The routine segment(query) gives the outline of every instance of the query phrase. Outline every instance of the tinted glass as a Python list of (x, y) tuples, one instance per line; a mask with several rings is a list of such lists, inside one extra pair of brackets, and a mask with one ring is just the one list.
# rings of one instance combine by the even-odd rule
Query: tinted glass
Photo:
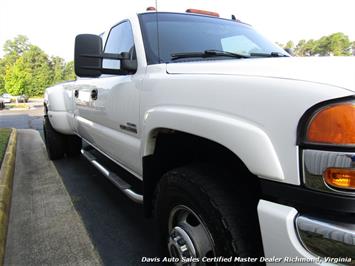
[[(133, 59), (135, 59), (134, 45), (133, 35), (130, 23), (128, 22), (122, 22), (112, 28), (107, 39), (104, 51), (106, 53), (110, 53), (119, 54), (123, 52), (127, 52), (131, 54)], [(103, 59), (103, 68), (109, 68), (116, 69), (120, 68), (120, 60), (115, 60)]]
[[(140, 19), (144, 42), (148, 63), (151, 64), (162, 62), (171, 62), (171, 54), (175, 53), (194, 52), (201, 52), (212, 49), (243, 54), (244, 55), (250, 55), (250, 53), (267, 53), (276, 52), (286, 54), (283, 50), (256, 32), (253, 28), (246, 24), (230, 20), (198, 15), (169, 13), (148, 13), (140, 15)], [(213, 59), (227, 59), (223, 57)], [(159, 28), (159, 34), (156, 33)], [(157, 24), (157, 17), (159, 23)]]

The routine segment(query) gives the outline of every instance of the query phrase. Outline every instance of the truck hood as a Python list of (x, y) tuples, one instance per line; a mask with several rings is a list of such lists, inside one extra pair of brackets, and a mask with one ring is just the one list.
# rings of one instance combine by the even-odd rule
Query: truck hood
[(273, 78), (289, 79), (306, 81), (310, 82), (326, 84), (343, 88), (355, 92), (355, 57), (289, 57), (287, 58), (260, 58), (248, 59), (226, 60), (203, 61), (185, 62), (167, 64), (167, 72), (170, 74), (205, 74), (228, 75), (234, 75), (255, 76)]

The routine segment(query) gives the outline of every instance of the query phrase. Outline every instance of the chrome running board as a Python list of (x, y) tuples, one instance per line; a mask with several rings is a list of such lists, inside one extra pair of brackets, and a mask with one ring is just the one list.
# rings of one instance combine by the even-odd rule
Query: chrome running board
[(110, 171), (97, 161), (96, 157), (88, 151), (82, 149), (81, 152), (85, 158), (117, 187), (129, 198), (133, 201), (140, 204), (143, 204), (143, 196), (134, 192), (131, 187), (131, 185), (126, 182), (119, 177), (119, 176), (114, 173)]

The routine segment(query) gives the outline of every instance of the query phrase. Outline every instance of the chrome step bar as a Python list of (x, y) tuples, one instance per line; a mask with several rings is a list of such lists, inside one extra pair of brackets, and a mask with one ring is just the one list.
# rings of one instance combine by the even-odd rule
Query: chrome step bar
[(129, 198), (133, 201), (140, 204), (143, 204), (143, 196), (134, 192), (131, 187), (131, 185), (126, 182), (119, 177), (119, 176), (114, 173), (110, 171), (98, 162), (95, 156), (88, 151), (82, 149), (81, 152), (84, 157), (96, 168), (106, 177), (116, 186)]

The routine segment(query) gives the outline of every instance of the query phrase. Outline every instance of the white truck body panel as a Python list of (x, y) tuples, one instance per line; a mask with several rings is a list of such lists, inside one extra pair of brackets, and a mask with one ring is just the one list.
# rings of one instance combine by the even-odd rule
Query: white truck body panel
[(347, 89), (354, 92), (355, 88), (355, 61), (353, 57), (289, 57), (287, 58), (258, 58), (251, 60), (238, 60), (203, 62), (192, 62), (188, 64), (169, 64), (167, 67), (167, 72), (173, 74), (210, 74), (233, 75), (253, 76), (304, 81), (331, 85)]
[(44, 102), (48, 111), (48, 116), (54, 128), (61, 133), (66, 134), (74, 134), (76, 127), (74, 119), (74, 104), (72, 92), (73, 90), (73, 82), (68, 82), (51, 87), (46, 90), (44, 97)]
[[(270, 140), (263, 130), (256, 125), (239, 117), (228, 115), (210, 110), (197, 109), (184, 106), (171, 106), (167, 105), (151, 109), (145, 114), (145, 139), (149, 139), (149, 133), (154, 132), (155, 129), (163, 128), (174, 129), (200, 136), (214, 141), (222, 145), (227, 147), (240, 157), (240, 159), (248, 165), (250, 170), (256, 174), (275, 179), (284, 180), (284, 175), (278, 157)], [(143, 154), (146, 155), (153, 153), (152, 146), (147, 146)], [(256, 160), (260, 164), (253, 164)]]
[[(232, 61), (226, 60), (217, 62), (198, 63), (206, 73), (193, 73), (192, 69), (198, 69), (194, 63), (185, 63), (149, 66), (132, 76), (113, 76), (105, 75), (96, 79), (81, 79), (71, 86), (63, 86), (65, 93), (55, 87), (46, 92), (52, 96), (48, 111), (62, 111), (69, 105), (68, 112), (73, 112), (71, 105), (73, 87), (80, 88), (80, 95), (76, 102), (75, 115), (61, 116), (62, 122), (55, 122), (53, 126), (60, 132), (68, 134), (73, 130), (99, 149), (141, 177), (142, 173), (142, 157), (151, 153), (151, 133), (158, 128), (170, 128), (205, 137), (229, 148), (244, 162), (251, 172), (262, 177), (297, 185), (300, 184), (296, 135), (298, 122), (305, 111), (316, 103), (330, 99), (352, 95), (351, 78), (346, 89), (330, 85), (320, 79), (316, 82), (301, 80), (252, 75), (240, 74), (234, 69), (243, 69), (243, 64), (250, 65), (248, 60)], [(296, 61), (292, 57), (279, 59), (252, 59), (262, 64), (266, 60), (265, 70), (276, 67), (279, 61), (289, 60), (288, 65)], [(137, 125), (137, 135), (123, 130), (119, 126), (128, 122)], [(167, 108), (179, 110), (179, 112), (168, 112), (161, 118), (156, 118), (159, 108)], [(90, 91), (94, 88), (99, 90), (100, 100), (90, 101)], [(226, 117), (235, 124), (242, 125), (249, 129), (241, 132), (239, 127), (230, 127), (231, 123), (226, 123)], [(216, 69), (227, 72), (233, 70), (235, 74), (214, 74), (208, 69)], [(203, 115), (205, 122), (198, 127), (196, 121)], [(346, 80), (346, 73), (338, 80)], [(311, 69), (305, 69), (304, 73), (308, 75)], [(75, 122), (66, 121), (75, 116)], [(250, 128), (254, 129), (254, 134), (249, 134)], [(167, 71), (182, 74), (168, 74)], [(194, 114), (191, 110), (198, 110)]]
[[(267, 265), (274, 265), (278, 261), (271, 261), (276, 258), (281, 258), (281, 264), (293, 263), (292, 265), (302, 266), (309, 265), (334, 265), (323, 261), (318, 262), (318, 258), (311, 254), (300, 244), (294, 224), (294, 220), (298, 213), (296, 209), (286, 206), (263, 200), (261, 200), (258, 205), (258, 214), (261, 228), (265, 257), (271, 260), (266, 262)], [(303, 262), (302, 259), (305, 259), (309, 261)], [(290, 261), (285, 261), (286, 258)], [(284, 241), (280, 241), (281, 238)]]
[[(142, 172), (141, 159), (139, 156), (140, 140), (136, 134), (127, 132), (120, 128), (120, 125), (125, 125), (128, 121), (133, 124), (139, 126), (139, 102), (140, 96), (139, 89), (141, 82), (138, 74), (134, 76), (111, 76), (107, 75), (91, 81), (85, 80), (78, 81), (75, 87), (79, 90), (79, 96), (76, 100), (77, 112), (75, 117), (78, 126), (77, 133), (97, 148), (103, 151), (112, 158), (130, 169), (140, 177)], [(100, 97), (94, 101), (90, 99), (90, 93), (93, 89), (97, 90)]]
[[(138, 68), (134, 75), (122, 76), (104, 75), (95, 79), (80, 79), (73, 84), (62, 84), (63, 90), (59, 90), (60, 85), (47, 90), (49, 111), (66, 111), (75, 115), (58, 115), (59, 122), (54, 122), (53, 126), (60, 132), (69, 134), (73, 131), (141, 178), (142, 174), (142, 157), (151, 153), (154, 140), (150, 137), (156, 129), (168, 127), (205, 137), (223, 145), (234, 152), (245, 164), (251, 172), (261, 177), (296, 185), (300, 184), (298, 153), (296, 142), (297, 124), (304, 112), (312, 106), (322, 101), (351, 95), (355, 92), (354, 58), (335, 57), (331, 58), (267, 58), (178, 63), (151, 65), (147, 65), (138, 17), (134, 16), (130, 19), (136, 48)], [(123, 130), (119, 127), (127, 123), (135, 124), (137, 128), (137, 134)], [(190, 123), (198, 112), (204, 118), (205, 124)], [(162, 117), (153, 117), (165, 108), (180, 110), (176, 113), (170, 111)], [(91, 89), (97, 89), (100, 96), (95, 102), (90, 99)], [(72, 92), (74, 87), (81, 91), (74, 107)], [(244, 125), (245, 131), (240, 131), (241, 127), (229, 127), (233, 125)], [(217, 122), (219, 116), (219, 127), (213, 126), (213, 132), (210, 127)], [(75, 116), (75, 121), (67, 121)]]
[[(252, 173), (269, 179), (273, 179), (296, 185), (300, 183), (298, 160), (298, 151), (296, 143), (297, 126), (301, 117), (307, 109), (317, 103), (334, 98), (347, 96), (353, 94), (349, 90), (329, 85), (324, 82), (312, 82), (301, 80), (252, 75), (239, 74), (238, 69), (242, 70), (245, 65), (256, 64), (266, 62), (265, 71), (273, 65), (277, 65), (281, 61), (288, 61), (289, 66), (296, 61), (292, 58), (281, 58), (279, 59), (255, 59), (256, 63), (246, 60), (241, 60), (209, 62), (168, 64), (166, 68), (168, 72), (181, 74), (167, 74), (163, 66), (148, 66), (141, 97), (141, 116), (148, 112), (150, 116), (154, 116), (154, 110), (161, 107), (179, 108), (180, 112), (174, 117), (173, 113), (166, 114), (160, 119), (151, 119), (145, 120), (144, 129), (144, 135), (149, 136), (147, 129), (151, 130), (162, 127), (166, 127), (167, 123), (175, 129), (183, 129), (189, 133), (204, 136), (232, 150), (242, 160)], [(247, 124), (251, 127), (257, 128), (260, 133), (256, 135), (247, 133), (248, 131), (241, 132), (239, 127), (231, 128), (221, 119), (218, 125), (211, 114), (218, 114), (220, 118), (227, 117), (237, 123)], [(190, 110), (198, 110), (205, 113), (205, 122), (197, 129), (199, 118), (190, 123), (192, 115)], [(260, 137), (261, 131), (266, 141), (261, 143)], [(150, 144), (144, 144), (147, 140), (143, 139), (142, 145), (150, 147)], [(220, 74), (224, 72), (229, 73), (234, 72), (234, 74)], [(181, 116), (186, 113), (185, 121)], [(212, 68), (217, 73), (213, 74)], [(309, 68), (305, 73), (310, 72)]]
[[(137, 59), (137, 72), (132, 75), (103, 75), (97, 78), (82, 79), (48, 88), (45, 95), (45, 104), (48, 109), (48, 116), (54, 129), (65, 134), (77, 134), (108, 157), (143, 181), (143, 157), (154, 153), (157, 132), (168, 129), (189, 133), (221, 144), (240, 158), (248, 169), (258, 177), (293, 185), (301, 185), (299, 160), (300, 156), (297, 144), (297, 127), (302, 116), (311, 107), (321, 102), (354, 95), (355, 91), (355, 58), (330, 57), (326, 58), (264, 58), (238, 59), (169, 63), (147, 64), (140, 24), (136, 15), (128, 19), (131, 23)], [(315, 258), (303, 247), (298, 238), (294, 222), (299, 212), (294, 208), (260, 199), (258, 207), (258, 212), (263, 243), (266, 257), (290, 257)], [(93, 101), (91, 93), (95, 89), (98, 93), (99, 97)], [(78, 91), (78, 97), (74, 97), (74, 91)]]

